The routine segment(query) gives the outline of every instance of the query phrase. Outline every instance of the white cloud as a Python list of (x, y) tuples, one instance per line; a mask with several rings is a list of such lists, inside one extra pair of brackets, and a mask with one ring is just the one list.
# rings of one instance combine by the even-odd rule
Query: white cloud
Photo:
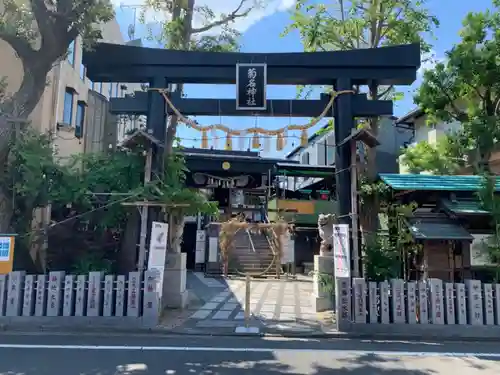
[[(237, 31), (243, 32), (262, 19), (277, 12), (287, 10), (295, 5), (296, 0), (264, 0), (265, 5), (251, 11), (247, 17), (237, 19), (233, 26)], [(217, 15), (228, 14), (235, 10), (239, 5), (242, 0), (196, 0), (196, 6), (207, 6)], [(152, 23), (164, 21), (167, 15), (160, 12), (155, 12), (149, 9), (144, 16), (147, 23)], [(128, 8), (135, 8), (142, 3), (144, 3), (144, 0), (140, 1), (134, 0), (112, 0), (116, 7), (124, 6)], [(200, 17), (194, 17), (194, 27), (202, 26)], [(254, 4), (255, 0), (246, 0), (247, 5), (243, 10)], [(217, 32), (217, 30), (210, 30), (213, 32)]]
[(435, 66), (439, 63), (444, 61), (444, 57), (439, 57), (434, 49), (430, 51), (422, 54), (421, 59), (421, 65), (417, 73), (421, 77), (425, 71), (434, 69)]

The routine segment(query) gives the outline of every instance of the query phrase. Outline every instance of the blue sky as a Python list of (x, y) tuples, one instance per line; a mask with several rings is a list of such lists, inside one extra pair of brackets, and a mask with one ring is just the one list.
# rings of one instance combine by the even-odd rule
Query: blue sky
[[(298, 52), (303, 51), (298, 33), (291, 34), (286, 37), (280, 37), (280, 33), (290, 22), (290, 12), (286, 8), (293, 4), (293, 0), (272, 0), (269, 8), (253, 16), (238, 26), (243, 33), (241, 40), (241, 52)], [(462, 20), (468, 12), (486, 10), (491, 4), (491, 0), (482, 0), (468, 1), (460, 0), (451, 2), (429, 0), (430, 11), (439, 18), (442, 26), (436, 31), (434, 40), (430, 40), (433, 45), (433, 54), (437, 60), (442, 59), (446, 50), (459, 40), (458, 32), (461, 27)], [(222, 123), (237, 130), (257, 125), (270, 129), (280, 128), (291, 123), (302, 124), (308, 123), (309, 119), (303, 118), (294, 118), (236, 117), (199, 117), (195, 119), (201, 124), (206, 125), (217, 123)], [(208, 98), (235, 98), (235, 87), (231, 85), (187, 85), (186, 90), (187, 97)], [(404, 99), (395, 103), (394, 114), (400, 116), (414, 108), (412, 94), (419, 84), (419, 80), (410, 87), (400, 88), (406, 94)], [(292, 86), (269, 86), (268, 91), (268, 99), (278, 99), (295, 98), (296, 88)], [(179, 130), (178, 134), (185, 146), (200, 147), (200, 134), (183, 126)], [(134, 11), (129, 8), (117, 8), (117, 18), (126, 39), (128, 25), (133, 23)], [(203, 0), (209, 5), (216, 7), (224, 3), (228, 9), (215, 9), (226, 13), (236, 0)], [(285, 152), (292, 150), (299, 142), (298, 138), (288, 137)], [(271, 153), (266, 153), (265, 156), (276, 157), (284, 154), (274, 151), (274, 142), (271, 142)], [(218, 143), (218, 148), (223, 147), (224, 142), (221, 138)], [(141, 36), (141, 27), (137, 26), (137, 36)], [(240, 142), (233, 141), (233, 147), (238, 148)], [(311, 135), (321, 124), (310, 130)], [(246, 139), (244, 143), (248, 145), (250, 140)]]

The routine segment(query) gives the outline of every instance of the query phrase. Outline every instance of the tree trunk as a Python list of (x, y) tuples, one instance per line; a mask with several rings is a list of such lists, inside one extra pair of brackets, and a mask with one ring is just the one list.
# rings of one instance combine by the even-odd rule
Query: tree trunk
[(181, 212), (175, 212), (170, 214), (170, 224), (171, 242), (170, 251), (177, 254), (181, 253), (181, 247), (183, 239), (183, 233), (185, 222), (185, 215)]
[[(184, 230), (185, 218), (183, 213), (177, 212), (173, 214), (170, 214), (171, 238), (170, 247), (172, 252), (176, 253), (180, 253)], [(187, 0), (186, 12), (183, 16), (182, 23), (182, 32), (178, 41), (174, 41), (178, 48), (184, 50), (188, 50), (189, 44), (191, 38), (194, 4), (195, 0)], [(164, 157), (172, 156), (174, 143), (176, 136), (178, 121), (177, 116), (172, 115), (169, 120), (168, 126), (166, 131), (165, 142)], [(174, 8), (172, 14), (172, 22), (177, 22), (183, 14), (181, 1), (174, 4)], [(182, 98), (183, 88), (183, 84), (178, 84), (175, 91), (179, 92)]]

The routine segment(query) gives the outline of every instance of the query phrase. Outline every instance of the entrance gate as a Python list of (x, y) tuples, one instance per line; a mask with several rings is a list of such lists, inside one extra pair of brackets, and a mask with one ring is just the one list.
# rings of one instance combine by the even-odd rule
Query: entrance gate
[[(410, 85), (415, 81), (420, 62), (420, 48), (418, 44), (379, 48), (332, 52), (294, 53), (230, 53), (181, 51), (101, 43), (93, 50), (84, 54), (83, 62), (87, 69), (87, 75), (93, 82), (114, 82), (147, 83), (153, 90), (137, 93), (132, 97), (110, 99), (110, 107), (112, 114), (147, 115), (147, 129), (160, 143), (165, 141), (167, 117), (173, 114), (174, 109), (184, 116), (247, 116), (252, 115), (282, 117), (316, 117), (326, 109), (325, 117), (333, 117), (335, 122), (335, 157), (337, 197), (341, 222), (351, 225), (351, 206), (350, 183), (351, 152), (349, 142), (344, 142), (351, 134), (356, 125), (355, 119), (393, 115), (393, 102), (386, 100), (368, 100), (366, 94), (353, 92), (353, 87), (373, 83), (384, 85)], [(326, 85), (343, 94), (332, 99), (328, 94), (316, 100), (265, 99), (265, 84), (280, 85)], [(169, 84), (237, 84), (237, 99), (184, 99), (179, 92), (168, 93)], [(242, 100), (242, 96), (253, 93), (249, 101)], [(257, 90), (245, 91), (242, 84)], [(303, 140), (305, 129), (298, 126)], [(243, 74), (253, 68), (252, 76)], [(272, 132), (278, 138), (284, 133)], [(232, 134), (230, 128), (227, 132), (228, 140)], [(202, 141), (206, 133), (202, 131)]]

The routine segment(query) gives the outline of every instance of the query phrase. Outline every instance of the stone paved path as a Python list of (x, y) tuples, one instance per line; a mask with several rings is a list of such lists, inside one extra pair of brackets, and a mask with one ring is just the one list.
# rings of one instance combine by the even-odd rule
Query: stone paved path
[[(317, 323), (317, 316), (312, 306), (312, 283), (301, 281), (277, 280), (266, 280), (262, 281), (252, 281), (251, 286), (250, 308), (253, 319), (265, 325), (281, 323), (304, 322)], [(245, 282), (240, 280), (227, 280), (227, 287), (216, 294), (190, 316), (189, 320), (197, 327), (210, 327), (238, 325), (244, 322)]]

